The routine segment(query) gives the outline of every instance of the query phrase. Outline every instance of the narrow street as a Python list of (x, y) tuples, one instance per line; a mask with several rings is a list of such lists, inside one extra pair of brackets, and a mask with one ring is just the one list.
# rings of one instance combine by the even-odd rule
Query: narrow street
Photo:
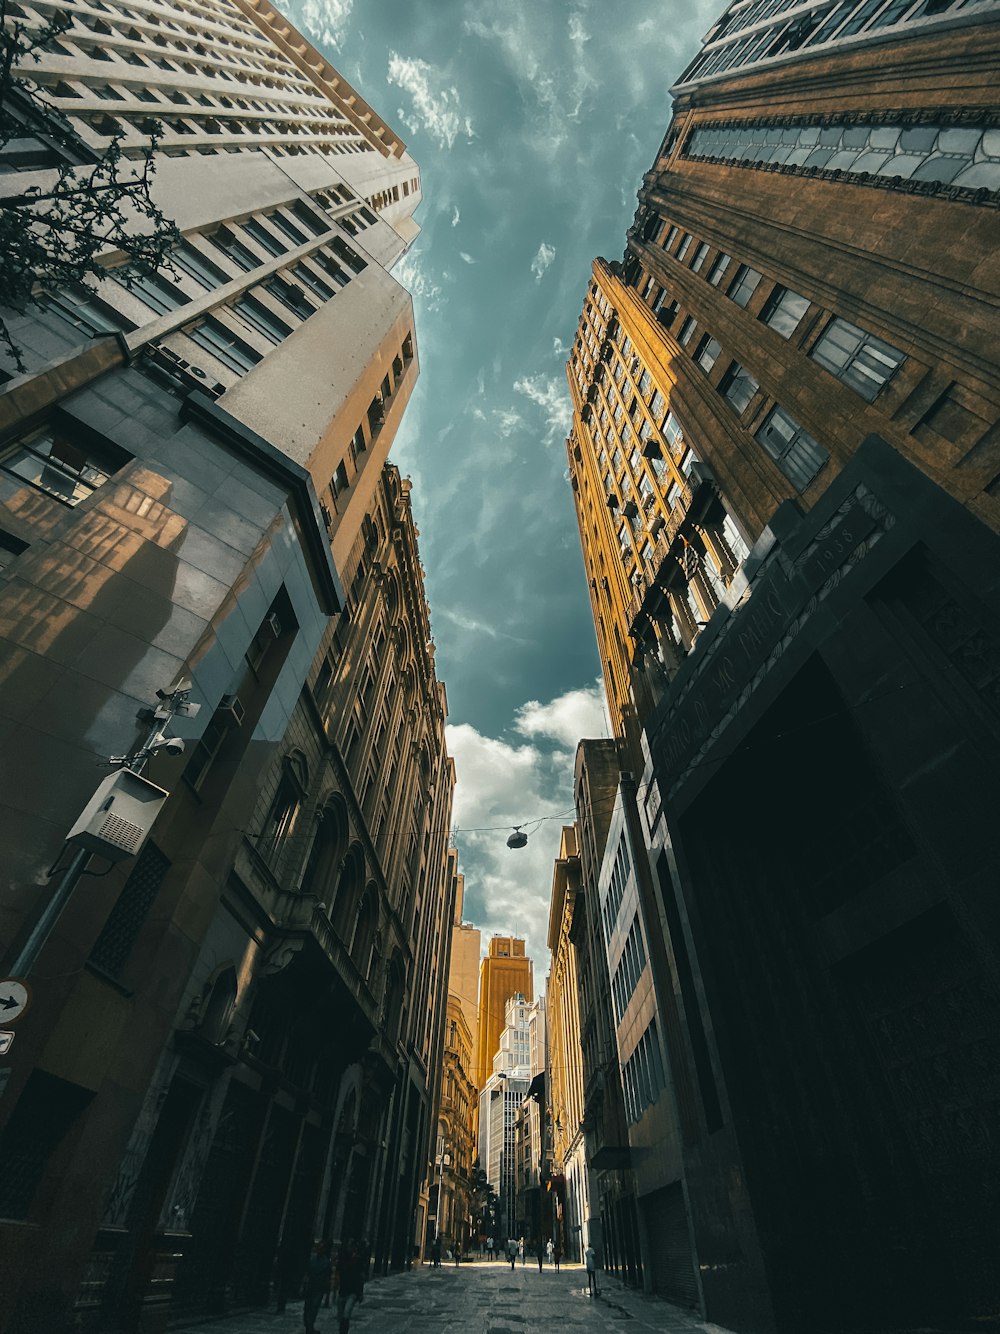
[[(508, 1263), (478, 1261), (457, 1267), (445, 1261), (439, 1271), (427, 1266), (409, 1273), (371, 1281), (350, 1325), (355, 1334), (410, 1334), (414, 1331), (433, 1331), (437, 1334), (529, 1334), (567, 1326), (580, 1331), (618, 1330), (627, 1321), (634, 1334), (647, 1330), (675, 1334), (727, 1334), (720, 1328), (663, 1301), (621, 1288), (615, 1279), (602, 1280), (601, 1295), (595, 1299), (587, 1295), (585, 1271), (579, 1266), (563, 1266), (558, 1274), (548, 1265), (540, 1275), (536, 1263), (518, 1264), (512, 1273)], [(301, 1302), (294, 1302), (282, 1313), (253, 1313), (177, 1329), (172, 1334), (297, 1334), (302, 1329)], [(320, 1334), (337, 1334), (336, 1312), (322, 1309), (317, 1325)]]

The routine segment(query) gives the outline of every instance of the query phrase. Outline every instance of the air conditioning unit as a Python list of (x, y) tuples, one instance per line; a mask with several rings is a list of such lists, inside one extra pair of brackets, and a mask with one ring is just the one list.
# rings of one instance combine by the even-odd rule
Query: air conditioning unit
[(169, 794), (165, 789), (128, 770), (121, 770), (102, 781), (67, 836), (67, 842), (115, 861), (136, 855), (140, 850), (158, 814)]
[(222, 715), (233, 725), (239, 726), (243, 723), (245, 716), (245, 709), (237, 695), (228, 693), (221, 698), (217, 712)]

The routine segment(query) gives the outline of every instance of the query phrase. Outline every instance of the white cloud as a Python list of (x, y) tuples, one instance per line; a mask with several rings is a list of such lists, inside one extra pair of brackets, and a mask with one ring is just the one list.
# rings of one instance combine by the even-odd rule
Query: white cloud
[(460, 250), (459, 254), (461, 259), (466, 263), (470, 265), (477, 263), (477, 260), (466, 252)]
[(518, 709), (515, 716), (514, 727), (519, 734), (529, 739), (546, 738), (559, 744), (565, 749), (574, 754), (578, 742), (584, 738), (605, 737), (608, 733), (603, 686), (599, 680), (589, 687), (572, 690), (546, 704), (533, 700), (527, 702)]
[[(584, 730), (579, 735), (603, 735), (599, 720), (599, 686), (571, 691), (544, 704), (531, 700), (516, 711), (513, 729), (519, 735), (513, 740), (486, 736), (467, 723), (447, 727), (447, 746), (456, 763), (457, 779), (453, 820), (461, 867), (466, 876), (466, 916), (482, 929), (485, 942), (493, 932), (516, 932), (526, 938), (526, 951), (535, 963), (536, 993), (543, 983), (548, 964), (546, 937), (554, 858), (558, 855), (561, 827), (574, 821), (572, 808), (574, 728), (578, 723)], [(509, 850), (505, 840), (515, 825), (524, 825), (530, 837), (525, 849)]]
[(517, 411), (512, 409), (494, 409), (493, 416), (500, 434), (505, 438), (509, 437), (512, 433), (524, 425), (523, 419)]
[(451, 220), (451, 226), (454, 227), (458, 226), (460, 219), (460, 211), (457, 205), (454, 205)]
[(546, 425), (545, 443), (550, 443), (560, 436), (564, 436), (568, 433), (572, 417), (571, 406), (565, 382), (552, 376), (539, 374), (522, 377), (514, 382), (513, 388), (541, 409)]
[(556, 248), (546, 242), (542, 242), (531, 264), (531, 271), (535, 276), (536, 282), (540, 282), (545, 272), (556, 257)]
[(343, 38), (353, 7), (353, 0), (305, 0), (302, 10), (302, 23), (308, 35), (319, 41), (337, 47)]
[(438, 310), (445, 304), (444, 290), (440, 283), (434, 280), (421, 265), (420, 260), (411, 250), (393, 267), (393, 276), (416, 298), (420, 299), (429, 313)]
[(563, 358), (567, 357), (570, 351), (570, 346), (563, 343), (560, 337), (557, 334), (553, 339), (553, 347), (552, 356), (559, 358)]
[(424, 130), (442, 147), (452, 148), (456, 139), (462, 136), (472, 140), (474, 134), (471, 119), (463, 114), (457, 88), (445, 86), (442, 72), (426, 61), (413, 57), (402, 57), (393, 51), (390, 55), (387, 77), (389, 83), (410, 94), (413, 111), (408, 115), (402, 108), (398, 114), (411, 130)]

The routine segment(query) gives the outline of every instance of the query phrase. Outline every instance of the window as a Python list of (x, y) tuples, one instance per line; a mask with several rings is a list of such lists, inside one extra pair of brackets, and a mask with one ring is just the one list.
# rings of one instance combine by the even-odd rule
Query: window
[(302, 320), (306, 320), (315, 312), (316, 308), (301, 289), (278, 275), (274, 275), (266, 282), (265, 287), (268, 292)]
[(244, 271), (249, 271), (260, 266), (261, 261), (226, 228), (221, 226), (209, 239), (212, 243), (235, 264)]
[(737, 414), (742, 415), (746, 410), (747, 406), (760, 387), (752, 375), (741, 366), (738, 361), (733, 361), (719, 383), (719, 392)]
[(290, 327), (258, 300), (251, 296), (246, 296), (235, 303), (233, 308), (247, 324), (275, 344), (280, 343), (291, 331)]
[[(292, 210), (298, 220), (317, 236), (325, 234), (331, 230), (332, 225), (309, 206), (302, 201), (297, 201), (292, 205)], [(373, 217), (370, 221), (376, 221)]]
[(694, 359), (707, 374), (712, 370), (721, 352), (721, 347), (717, 340), (705, 334), (700, 341), (696, 350)]
[(710, 270), (708, 274), (708, 281), (713, 285), (717, 287), (721, 284), (723, 278), (733, 257), (725, 253), (720, 253)]
[(263, 354), (242, 341), (235, 333), (214, 318), (210, 317), (185, 332), (196, 343), (207, 350), (228, 368), (240, 374), (247, 372), (262, 360)]
[(682, 239), (676, 255), (677, 261), (683, 261), (694, 239), (690, 233), (685, 233)]
[(906, 359), (904, 354), (879, 338), (842, 319), (834, 317), (810, 353), (811, 357), (852, 388), (868, 401), (872, 401)]
[(310, 256), (311, 260), (317, 265), (340, 286), (345, 286), (349, 281), (349, 275), (333, 260), (328, 256), (321, 253), (317, 253)]
[(739, 306), (744, 308), (748, 305), (763, 275), (758, 271), (746, 265), (740, 265), (726, 294)]
[(279, 212), (268, 215), (269, 222), (286, 236), (296, 247), (307, 243), (308, 238), (301, 230)]
[(299, 263), (294, 266), (291, 271), (294, 276), (298, 280), (314, 294), (324, 301), (331, 299), (334, 295), (334, 291), (321, 279), (312, 272), (305, 264)]
[(69, 506), (75, 506), (86, 499), (114, 473), (124, 467), (132, 456), (108, 442), (87, 442), (80, 433), (72, 436), (53, 425), (30, 434), (0, 450), (0, 471), (23, 481)]
[(671, 247), (678, 234), (678, 227), (670, 225), (662, 243), (663, 248), (667, 251)]
[(245, 231), (259, 246), (272, 256), (278, 256), (286, 252), (287, 247), (281, 244), (277, 237), (257, 219), (250, 219), (242, 224)]
[(697, 329), (697, 321), (692, 317), (687, 317), (681, 327), (679, 335), (679, 341), (682, 346), (687, 346), (692, 340)]
[(798, 326), (810, 303), (807, 299), (787, 288), (779, 285), (774, 290), (766, 302), (760, 314), (759, 319), (784, 337), (788, 339)]
[(0, 529), (0, 571), (5, 570), (19, 554), (28, 549), (29, 543), (4, 530)]
[(82, 291), (64, 289), (58, 293), (43, 293), (34, 300), (38, 307), (55, 315), (73, 328), (93, 337), (115, 332), (122, 328), (124, 322), (106, 313), (94, 299)]
[(230, 281), (228, 276), (188, 242), (183, 242), (171, 253), (170, 261), (206, 289), (213, 289)]
[(701, 269), (710, 250), (710, 246), (706, 243), (700, 243), (697, 248), (691, 263), (690, 267), (693, 272), (699, 272)]
[(293, 832), (297, 822), (307, 784), (307, 778), (304, 761), (296, 754), (285, 758), (281, 775), (276, 792), (264, 821), (257, 845), (258, 853), (267, 860), (272, 859)]
[(332, 243), (333, 251), (343, 259), (354, 272), (359, 273), (367, 267), (367, 261), (363, 259), (344, 241), (340, 238), (335, 238)]
[(157, 313), (163, 314), (190, 302), (190, 297), (179, 288), (178, 284), (159, 274), (144, 273), (134, 267), (131, 266), (114, 271), (113, 277), (128, 290), (137, 295), (144, 304)]
[(804, 490), (818, 473), (829, 456), (827, 451), (810, 435), (801, 428), (780, 406), (775, 406), (757, 433), (757, 438), (784, 474), (800, 491)]
[(331, 491), (335, 499), (344, 491), (349, 487), (349, 480), (345, 463), (342, 461), (337, 465), (330, 484)]

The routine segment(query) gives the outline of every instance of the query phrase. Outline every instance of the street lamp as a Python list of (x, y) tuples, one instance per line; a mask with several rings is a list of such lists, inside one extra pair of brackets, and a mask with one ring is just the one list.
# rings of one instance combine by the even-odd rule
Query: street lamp
[(158, 705), (142, 711), (139, 718), (151, 724), (151, 730), (141, 746), (128, 755), (109, 757), (108, 763), (120, 771), (103, 780), (64, 840), (76, 850), (58, 885), (8, 971), (14, 980), (26, 979), (53, 929), (95, 852), (114, 862), (137, 855), (169, 793), (140, 776), (147, 762), (161, 751), (174, 756), (183, 752), (185, 743), (178, 737), (164, 735), (167, 723), (176, 715), (195, 717), (201, 706), (190, 701), (191, 682), (185, 679), (169, 690), (157, 690)]
[(444, 1143), (442, 1138), (442, 1151), (438, 1157), (439, 1174), (437, 1208), (435, 1219), (435, 1242), (440, 1238), (440, 1227), (443, 1181), (444, 1165), (450, 1165), (450, 1154), (444, 1151)]

